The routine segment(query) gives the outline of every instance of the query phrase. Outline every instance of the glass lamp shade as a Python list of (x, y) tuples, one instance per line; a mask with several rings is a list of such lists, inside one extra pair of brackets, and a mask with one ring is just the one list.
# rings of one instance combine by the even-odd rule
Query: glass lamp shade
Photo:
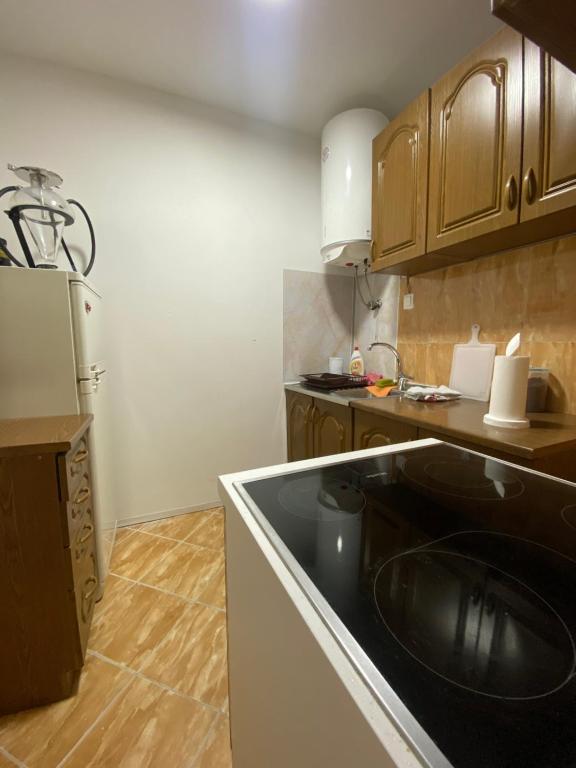
[(55, 268), (62, 238), (64, 226), (73, 223), (74, 217), (68, 204), (52, 187), (47, 185), (48, 177), (39, 172), (30, 174), (30, 187), (19, 188), (13, 195), (10, 201), (10, 209), (18, 209), (21, 218), (24, 222), (36, 248), (35, 262), (37, 267), (50, 268)]

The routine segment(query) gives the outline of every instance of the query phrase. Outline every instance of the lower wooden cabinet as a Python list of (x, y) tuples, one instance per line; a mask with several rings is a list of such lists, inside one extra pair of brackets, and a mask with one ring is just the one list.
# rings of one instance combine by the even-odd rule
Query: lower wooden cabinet
[(380, 447), (417, 439), (417, 428), (409, 424), (396, 420), (357, 410), (355, 411), (353, 449), (357, 450)]
[(576, 482), (576, 453), (573, 448), (562, 450), (546, 455), (530, 459), (507, 453), (488, 447), (468, 442), (464, 440), (418, 427), (418, 439), (432, 438), (473, 451), (505, 461), (572, 482)]
[[(67, 450), (62, 448), (62, 429), (55, 417), (54, 445), (0, 445), (0, 680), (0, 713), (9, 713), (67, 698), (75, 692), (84, 658), (99, 581), (96, 562), (94, 521), (92, 516), (90, 460), (87, 447), (87, 429), (92, 417), (61, 417), (84, 420), (85, 428), (72, 434), (74, 439)], [(43, 421), (31, 419), (20, 422)]]
[(288, 461), (294, 461), (337, 454), (359, 449), (383, 446), (415, 439), (417, 434), (416, 428), (399, 421), (360, 411), (338, 403), (287, 390), (286, 395), (287, 419), (287, 445)]
[(287, 445), (288, 461), (295, 461), (322, 456), (337, 454), (352, 450), (352, 409), (347, 406), (287, 390), (286, 394), (287, 414)]
[(336, 403), (331, 403), (324, 400), (314, 399), (312, 422), (312, 457), (326, 456), (351, 451), (353, 446), (352, 433), (352, 408)]

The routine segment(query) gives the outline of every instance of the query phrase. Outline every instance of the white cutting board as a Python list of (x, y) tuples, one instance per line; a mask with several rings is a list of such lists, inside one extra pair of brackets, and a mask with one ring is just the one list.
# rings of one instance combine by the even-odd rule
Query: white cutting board
[(480, 326), (475, 323), (472, 327), (471, 339), (468, 343), (454, 345), (450, 382), (449, 387), (458, 391), (465, 397), (487, 402), (490, 398), (490, 394), (496, 348), (495, 344), (480, 343), (478, 336), (480, 331)]

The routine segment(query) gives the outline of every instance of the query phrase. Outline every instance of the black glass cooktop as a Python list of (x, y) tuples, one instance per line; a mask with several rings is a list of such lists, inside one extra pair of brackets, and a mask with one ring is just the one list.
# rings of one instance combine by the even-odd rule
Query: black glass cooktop
[(243, 487), (354, 638), (432, 740), (456, 768), (576, 768), (576, 488), (445, 444), (428, 447), (245, 483)]

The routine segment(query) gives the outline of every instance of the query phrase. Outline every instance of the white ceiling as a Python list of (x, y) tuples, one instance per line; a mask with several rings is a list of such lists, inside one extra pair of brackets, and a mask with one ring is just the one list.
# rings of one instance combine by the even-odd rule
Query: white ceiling
[(378, 107), (392, 117), (416, 95), (501, 25), (490, 16), (490, 0), (48, 0), (0, 0), (0, 48), (141, 83), (308, 133), (317, 134), (328, 119), (344, 109), (360, 106)]

